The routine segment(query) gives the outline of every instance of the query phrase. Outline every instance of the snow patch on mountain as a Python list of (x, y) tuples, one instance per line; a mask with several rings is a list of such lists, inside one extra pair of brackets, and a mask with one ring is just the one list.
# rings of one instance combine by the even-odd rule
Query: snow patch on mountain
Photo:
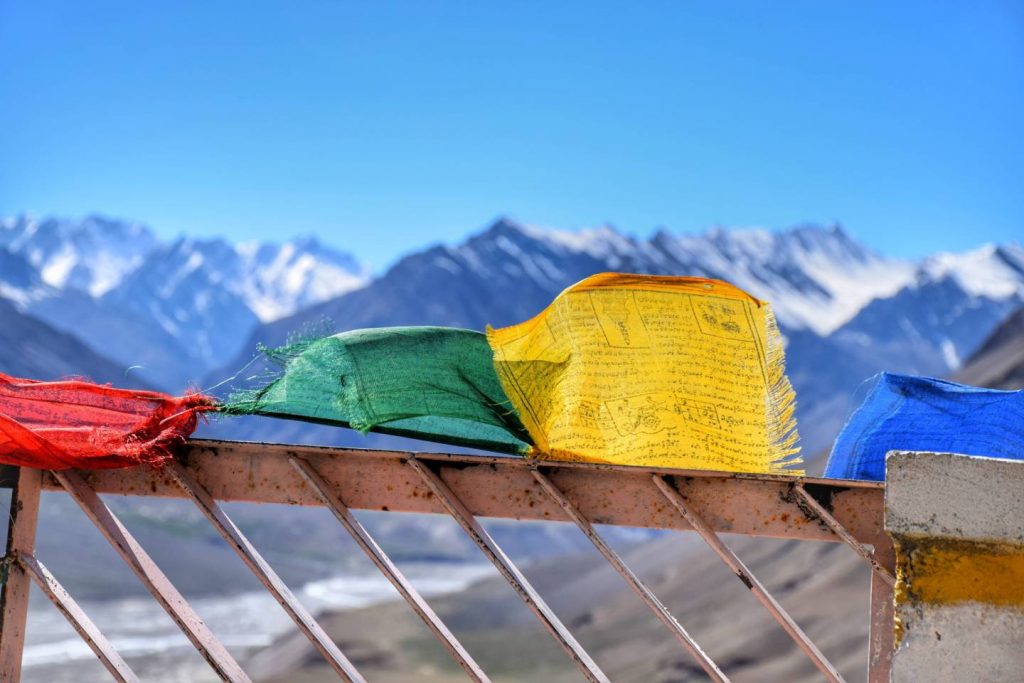
[(366, 285), (370, 278), (370, 272), (350, 255), (326, 247), (314, 238), (304, 237), (280, 245), (252, 242), (241, 243), (235, 247), (240, 263), (242, 279), (239, 283), (239, 293), (261, 321), (265, 322), (286, 316), (304, 307), (330, 299)]
[(22, 256), (0, 246), (0, 297), (14, 303), (21, 312), (32, 303), (53, 294), (54, 288), (44, 283), (37, 269)]
[(987, 244), (973, 250), (962, 253), (939, 253), (924, 260), (919, 272), (919, 277), (937, 281), (947, 276), (954, 279), (970, 295), (1001, 299), (1024, 295), (1024, 247), (1014, 244), (1002, 246)]
[(27, 214), (16, 217), (0, 219), (0, 245), (22, 256), (37, 269), (45, 283), (58, 289), (76, 289), (97, 297), (102, 295), (117, 285), (126, 275), (138, 267), (157, 242), (152, 233), (142, 224), (115, 220), (96, 215), (77, 220), (50, 218), (39, 220)]
[(855, 316), (869, 302), (877, 298), (891, 296), (914, 280), (916, 265), (912, 262), (882, 257), (856, 243), (839, 227), (803, 226), (780, 232), (757, 229), (713, 229), (699, 234), (673, 234), (661, 229), (646, 241), (624, 235), (607, 225), (573, 232), (516, 223), (502, 218), (483, 234), (449, 250), (478, 270), (490, 261), (482, 256), (496, 248), (512, 259), (536, 283), (565, 283), (564, 263), (584, 258), (606, 269), (668, 274), (682, 274), (723, 279), (772, 303), (780, 322), (793, 329), (808, 329), (825, 336)]
[(674, 236), (662, 231), (652, 238), (650, 246), (669, 256), (667, 264), (677, 272), (706, 272), (708, 276), (725, 280), (771, 303), (780, 322), (793, 329), (809, 329), (820, 335), (827, 335), (849, 320), (871, 300), (891, 295), (913, 280), (915, 265), (909, 262), (885, 258), (864, 248), (853, 240), (839, 227), (802, 226), (788, 231), (772, 232), (760, 229), (726, 230), (717, 228), (702, 234)]
[(78, 220), (24, 216), (0, 219), (0, 296), (58, 329), (73, 333), (114, 360), (138, 367), (154, 385), (177, 389), (233, 355), (254, 326), (365, 285), (369, 273), (350, 255), (330, 248), (311, 238), (299, 238), (283, 244), (249, 243), (235, 245), (224, 240), (179, 240), (163, 244), (143, 225), (93, 216)]

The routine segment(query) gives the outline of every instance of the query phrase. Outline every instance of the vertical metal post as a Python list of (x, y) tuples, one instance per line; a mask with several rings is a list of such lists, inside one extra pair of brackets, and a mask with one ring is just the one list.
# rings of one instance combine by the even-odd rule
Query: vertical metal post
[(0, 596), (0, 680), (4, 683), (17, 683), (20, 679), (31, 579), (18, 562), (19, 553), (32, 554), (34, 549), (43, 471), (35, 469), (21, 467), (11, 497), (6, 550), (0, 575), (4, 580)]
[[(892, 660), (895, 647), (895, 619), (893, 586), (877, 572), (872, 572), (870, 588), (870, 608), (871, 612), (869, 636), (869, 656), (868, 683), (890, 683)], [(885, 566), (890, 566), (894, 560), (894, 548), (890, 545), (884, 548), (875, 546), (875, 557)]]

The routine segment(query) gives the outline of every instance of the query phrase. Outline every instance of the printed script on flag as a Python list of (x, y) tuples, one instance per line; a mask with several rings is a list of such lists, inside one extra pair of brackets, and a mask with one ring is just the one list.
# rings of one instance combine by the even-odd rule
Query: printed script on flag
[(496, 369), (503, 386), (533, 440), (538, 457), (638, 465), (767, 473), (803, 474), (792, 467), (799, 464), (793, 391), (785, 374), (782, 341), (769, 305), (726, 283), (699, 278), (643, 276), (610, 273), (593, 276), (564, 291), (539, 316), (515, 326), (488, 330)]

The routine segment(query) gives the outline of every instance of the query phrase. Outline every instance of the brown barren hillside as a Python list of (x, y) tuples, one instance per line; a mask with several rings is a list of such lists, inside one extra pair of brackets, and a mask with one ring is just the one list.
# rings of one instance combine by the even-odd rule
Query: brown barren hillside
[(1024, 308), (1021, 308), (1002, 322), (983, 344), (967, 361), (954, 378), (957, 382), (1006, 390), (1014, 390), (1024, 388)]

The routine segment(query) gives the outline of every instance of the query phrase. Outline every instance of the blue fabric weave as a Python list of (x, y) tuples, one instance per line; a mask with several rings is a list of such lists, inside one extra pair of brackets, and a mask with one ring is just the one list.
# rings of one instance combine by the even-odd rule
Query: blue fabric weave
[(1002, 391), (973, 387), (931, 378), (881, 373), (864, 402), (852, 415), (836, 441), (826, 468), (825, 477), (882, 481), (885, 477), (885, 455), (892, 450), (927, 451), (1024, 460), (1024, 391)]

